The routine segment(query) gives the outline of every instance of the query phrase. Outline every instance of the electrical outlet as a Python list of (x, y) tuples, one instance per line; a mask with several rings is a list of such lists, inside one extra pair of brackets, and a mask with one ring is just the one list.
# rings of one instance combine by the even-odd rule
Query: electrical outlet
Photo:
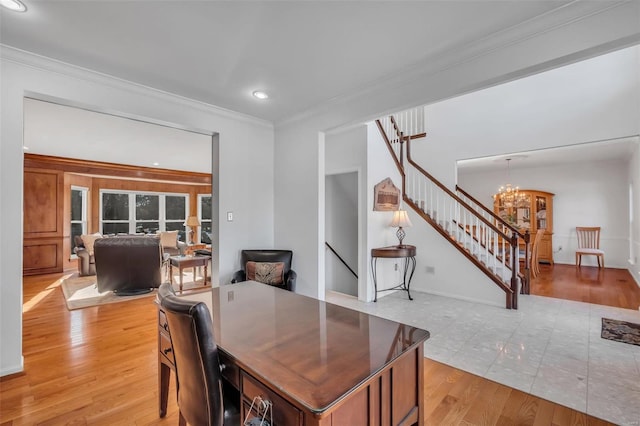
[(558, 251), (562, 251), (562, 246), (559, 246)]
[(398, 271), (399, 265), (398, 267), (398, 263), (395, 263), (394, 266), (394, 270), (397, 271)]
[(426, 269), (426, 273), (436, 274), (435, 273), (435, 267), (431, 266), (427, 266)]

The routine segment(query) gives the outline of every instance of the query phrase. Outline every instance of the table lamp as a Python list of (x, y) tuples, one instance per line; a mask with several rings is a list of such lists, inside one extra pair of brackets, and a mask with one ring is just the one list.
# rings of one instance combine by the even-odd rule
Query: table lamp
[(194, 243), (194, 238), (195, 228), (196, 230), (199, 225), (200, 227), (200, 222), (196, 216), (189, 216), (183, 225), (188, 226), (190, 227), (189, 236), (191, 245), (192, 244)]
[(403, 228), (412, 226), (411, 222), (406, 211), (404, 210), (399, 210), (394, 212), (394, 215), (392, 221), (389, 226), (392, 227), (397, 227), (396, 235), (399, 240), (399, 246), (402, 247), (403, 243), (402, 242), (406, 234)]

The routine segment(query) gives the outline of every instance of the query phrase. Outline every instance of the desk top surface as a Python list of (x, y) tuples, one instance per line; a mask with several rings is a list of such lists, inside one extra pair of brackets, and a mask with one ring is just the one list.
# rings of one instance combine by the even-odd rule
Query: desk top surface
[(321, 413), (406, 351), (425, 341), (430, 336), (427, 331), (335, 305), (255, 282), (247, 281), (181, 297), (205, 302), (213, 316), (213, 327), (218, 346), (235, 359), (237, 364), (316, 413)]

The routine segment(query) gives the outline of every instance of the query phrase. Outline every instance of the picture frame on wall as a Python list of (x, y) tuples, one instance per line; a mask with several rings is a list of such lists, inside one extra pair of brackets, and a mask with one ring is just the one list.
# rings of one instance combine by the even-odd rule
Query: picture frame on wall
[(395, 211), (399, 209), (400, 201), (400, 191), (394, 184), (392, 180), (388, 177), (374, 186), (374, 202), (373, 211)]

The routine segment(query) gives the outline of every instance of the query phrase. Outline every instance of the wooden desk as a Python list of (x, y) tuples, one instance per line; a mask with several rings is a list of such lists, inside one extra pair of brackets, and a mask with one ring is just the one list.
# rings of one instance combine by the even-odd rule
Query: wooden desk
[[(377, 293), (383, 291), (398, 290), (407, 291), (409, 300), (413, 300), (410, 294), (410, 283), (415, 271), (416, 263), (415, 257), (416, 255), (416, 247), (411, 245), (404, 245), (400, 246), (391, 246), (371, 249), (371, 266), (375, 292), (374, 297), (374, 302), (377, 302)], [(403, 266), (403, 281), (394, 287), (378, 290), (377, 279), (377, 260), (380, 258), (399, 258), (404, 259)]]
[[(423, 342), (430, 336), (427, 331), (345, 308), (255, 282), (244, 282), (179, 297), (206, 302), (213, 316), (213, 326), (224, 378), (239, 390), (241, 414), (244, 419), (255, 396), (272, 401), (274, 426), (379, 425), (398, 425), (423, 424), (424, 417), (423, 396)], [(163, 312), (159, 310), (159, 373), (160, 417), (166, 413), (170, 370), (173, 366), (169, 332)]]
[(173, 268), (177, 266), (180, 275), (179, 282), (179, 289), (181, 293), (183, 290), (183, 269), (193, 267), (193, 281), (196, 282), (196, 268), (204, 266), (203, 286), (206, 286), (207, 282), (207, 272), (208, 264), (211, 259), (209, 256), (194, 256), (190, 255), (188, 256), (174, 256), (170, 257), (170, 281), (173, 285)]

